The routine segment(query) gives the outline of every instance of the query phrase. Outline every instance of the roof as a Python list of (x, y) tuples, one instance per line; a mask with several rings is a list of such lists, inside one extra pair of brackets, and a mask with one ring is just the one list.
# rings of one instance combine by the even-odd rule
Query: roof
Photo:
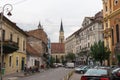
[[(3, 17), (3, 22), (4, 20), (7, 24), (11, 25), (11, 27), (15, 29), (21, 33), (26, 36), (28, 36), (25, 32), (16, 25), (17, 24), (11, 21), (7, 18), (4, 16)], [(0, 19), (1, 17), (1, 12), (0, 14)]]
[(47, 44), (48, 40), (47, 42), (48, 38), (47, 40), (47, 36), (46, 32), (43, 31), (43, 29), (37, 29), (29, 31), (27, 33), (29, 36), (33, 36), (41, 40), (46, 44)]
[(51, 43), (51, 52), (52, 54), (59, 53), (63, 53), (61, 54), (65, 53), (65, 44), (63, 43)]
[(28, 43), (26, 43), (27, 47), (26, 46), (27, 53), (33, 56), (40, 56), (40, 54)]
[(64, 32), (63, 28), (62, 19), (61, 21), (60, 32)]

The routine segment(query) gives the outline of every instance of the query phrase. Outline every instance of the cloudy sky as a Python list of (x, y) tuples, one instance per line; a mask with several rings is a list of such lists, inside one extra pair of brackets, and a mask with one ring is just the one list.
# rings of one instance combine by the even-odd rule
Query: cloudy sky
[(12, 12), (12, 16), (8, 18), (14, 22), (22, 29), (26, 31), (33, 30), (33, 29), (37, 29), (38, 24), (40, 21), (42, 26), (43, 25), (44, 30), (48, 35), (48, 36), (51, 40), (51, 42), (58, 42), (59, 38), (59, 32), (61, 20), (62, 19), (64, 30), (65, 37), (67, 37), (69, 36), (81, 27), (82, 22), (84, 18), (84, 17), (89, 16), (93, 16), (98, 12), (102, 10), (102, 0), (0, 0), (0, 11), (1, 11), (3, 6), (8, 3), (11, 4), (12, 4), (13, 8)]

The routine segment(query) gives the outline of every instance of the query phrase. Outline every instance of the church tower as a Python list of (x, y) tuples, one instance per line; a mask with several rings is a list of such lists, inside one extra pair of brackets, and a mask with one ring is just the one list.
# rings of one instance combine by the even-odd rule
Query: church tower
[(59, 43), (64, 43), (64, 32), (63, 28), (62, 19), (61, 22), (59, 34)]
[(39, 21), (38, 28), (39, 29), (43, 29), (43, 28), (40, 22)]

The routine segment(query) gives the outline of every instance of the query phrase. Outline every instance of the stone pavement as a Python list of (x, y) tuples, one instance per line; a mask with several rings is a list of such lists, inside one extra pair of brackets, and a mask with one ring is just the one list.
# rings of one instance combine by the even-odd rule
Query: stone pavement
[(10, 80), (11, 78), (15, 78), (13, 79), (20, 77), (24, 77), (25, 76), (23, 72), (16, 72), (18, 73), (14, 73), (6, 75), (3, 76), (3, 80)]

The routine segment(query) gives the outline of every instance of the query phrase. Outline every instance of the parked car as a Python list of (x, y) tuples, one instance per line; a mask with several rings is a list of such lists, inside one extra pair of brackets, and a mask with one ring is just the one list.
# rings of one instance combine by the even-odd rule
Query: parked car
[(109, 70), (105, 69), (101, 69), (97, 68), (95, 69), (96, 68), (90, 69), (83, 75), (83, 77), (82, 75), (80, 80), (111, 80), (110, 77)]
[(117, 68), (113, 70), (111, 74), (111, 76), (112, 80), (120, 80), (120, 68)]
[(75, 68), (75, 72), (79, 73), (83, 73), (82, 74), (86, 72), (86, 71), (92, 67), (89, 66), (80, 66), (82, 67)]
[(66, 63), (66, 66), (64, 67), (69, 68), (74, 68), (75, 66), (75, 64), (71, 62)]

